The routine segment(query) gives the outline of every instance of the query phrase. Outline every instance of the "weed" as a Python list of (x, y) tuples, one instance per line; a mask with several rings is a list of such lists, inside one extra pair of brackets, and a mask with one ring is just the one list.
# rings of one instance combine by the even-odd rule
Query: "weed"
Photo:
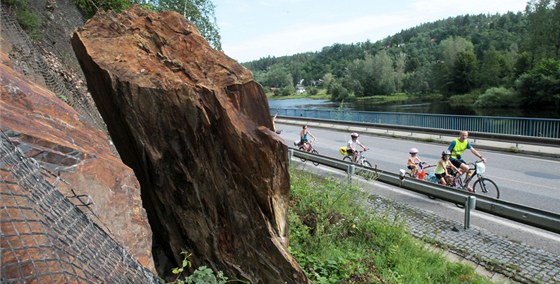
[(512, 145), (509, 149), (510, 152), (515, 153), (519, 153), (522, 151), (517, 147), (513, 146)]

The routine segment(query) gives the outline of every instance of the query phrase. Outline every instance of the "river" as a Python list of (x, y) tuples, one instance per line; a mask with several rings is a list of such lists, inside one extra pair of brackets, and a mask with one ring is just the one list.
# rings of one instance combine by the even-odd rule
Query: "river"
[(424, 102), (383, 105), (347, 102), (343, 103), (333, 102), (326, 100), (302, 99), (288, 99), (284, 100), (269, 100), (269, 105), (270, 109), (281, 108), (330, 109), (338, 109), (358, 111), (395, 112), (418, 113), (444, 114), (463, 115), (486, 116), (528, 117), (535, 118), (551, 118), (560, 119), (560, 113), (556, 110), (544, 110), (506, 109), (477, 109), (466, 106), (453, 106), (446, 102), (438, 102), (422, 103)]

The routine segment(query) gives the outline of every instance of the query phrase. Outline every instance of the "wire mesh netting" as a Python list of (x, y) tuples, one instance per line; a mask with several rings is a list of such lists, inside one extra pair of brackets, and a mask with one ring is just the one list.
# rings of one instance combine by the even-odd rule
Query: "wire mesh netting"
[(57, 190), (56, 186), (45, 180), (41, 173), (41, 166), (33, 159), (25, 157), (22, 151), (14, 145), (4, 133), (0, 133), (0, 266), (0, 282), (74, 283), (78, 282), (93, 283), (105, 282), (116, 283), (161, 283), (157, 277), (141, 265), (122, 247)]
[[(47, 58), (45, 53), (40, 51), (19, 24), (15, 18), (14, 13), (8, 6), (0, 2), (0, 27), (2, 34), (7, 36), (10, 40), (12, 47), (11, 53), (18, 53), (18, 61), (12, 63), (18, 66), (18, 69), (27, 76), (33, 79), (38, 79), (45, 83), (46, 87), (60, 98), (64, 98), (64, 101), (80, 114), (82, 119), (94, 127), (100, 129), (109, 136), (106, 125), (98, 111), (93, 99), (89, 93), (84, 93), (75, 88), (68, 83), (59, 72), (50, 68), (49, 61), (57, 60), (55, 55)], [(119, 156), (114, 146), (111, 145), (113, 154)]]

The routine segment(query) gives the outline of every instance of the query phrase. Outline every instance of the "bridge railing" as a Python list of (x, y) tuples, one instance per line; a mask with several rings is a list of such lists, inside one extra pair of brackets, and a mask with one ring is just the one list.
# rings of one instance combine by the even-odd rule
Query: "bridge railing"
[[(371, 169), (379, 181), (423, 194), (433, 196), (439, 199), (458, 204), (465, 204), (469, 196), (476, 196), (476, 201), (475, 208), (480, 211), (505, 218), (510, 220), (556, 233), (560, 233), (560, 214), (497, 199), (490, 198), (486, 196), (454, 189), (444, 186), (416, 179), (408, 178), (403, 179), (400, 175), (378, 169)], [(303, 158), (309, 162), (313, 162), (346, 172), (351, 179), (352, 177), (350, 168), (355, 165), (347, 162), (325, 156), (312, 154), (294, 149), (290, 149), (290, 157)], [(357, 167), (364, 168), (360, 166), (354, 166)]]
[(497, 134), (545, 138), (560, 139), (560, 119), (507, 117), (491, 116), (446, 115), (440, 114), (410, 113), (388, 112), (352, 111), (344, 110), (308, 109), (287, 109), (279, 108), (277, 109), (270, 109), (271, 113), (276, 113), (280, 116), (310, 118), (343, 121), (404, 126), (450, 130), (468, 130), (472, 132)]

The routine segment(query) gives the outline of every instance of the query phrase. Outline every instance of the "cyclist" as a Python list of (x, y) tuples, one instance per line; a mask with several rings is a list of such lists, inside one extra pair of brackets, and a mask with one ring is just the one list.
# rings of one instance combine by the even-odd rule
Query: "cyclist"
[(416, 148), (411, 148), (409, 151), (410, 156), (407, 161), (407, 168), (412, 171), (411, 172), (412, 177), (417, 177), (418, 171), (418, 164), (422, 163), (422, 161), (418, 156), (418, 149)]
[(352, 162), (354, 162), (355, 164), (358, 154), (357, 145), (361, 146), (366, 152), (370, 148), (365, 147), (363, 144), (358, 141), (359, 134), (354, 132), (355, 133), (351, 133), (351, 139), (348, 141), (347, 146), (347, 152), (350, 157), (351, 154), (352, 158)]
[(308, 131), (307, 125), (303, 125), (302, 129), (300, 133), (300, 141), (298, 146), (299, 146), (303, 145), (304, 151), (307, 151), (307, 153), (310, 149), (309, 139), (308, 136), (310, 136), (314, 139), (317, 140), (315, 136)]
[(442, 154), (441, 158), (438, 162), (435, 171), (435, 175), (437, 179), (438, 179), (440, 184), (444, 185), (448, 185), (450, 181), (451, 177), (451, 176), (448, 171), (448, 167), (456, 171), (458, 171), (457, 167), (456, 167), (451, 163), (450, 159), (451, 153), (448, 149), (442, 152)]
[(459, 138), (453, 140), (449, 145), (448, 149), (451, 153), (451, 162), (455, 167), (460, 169), (459, 173), (460, 175), (468, 173), (469, 167), (466, 162), (462, 159), (462, 155), (465, 150), (468, 149), (476, 156), (484, 162), (487, 160), (470, 144), (471, 143), (467, 140), (468, 136), (468, 131), (460, 131)]

